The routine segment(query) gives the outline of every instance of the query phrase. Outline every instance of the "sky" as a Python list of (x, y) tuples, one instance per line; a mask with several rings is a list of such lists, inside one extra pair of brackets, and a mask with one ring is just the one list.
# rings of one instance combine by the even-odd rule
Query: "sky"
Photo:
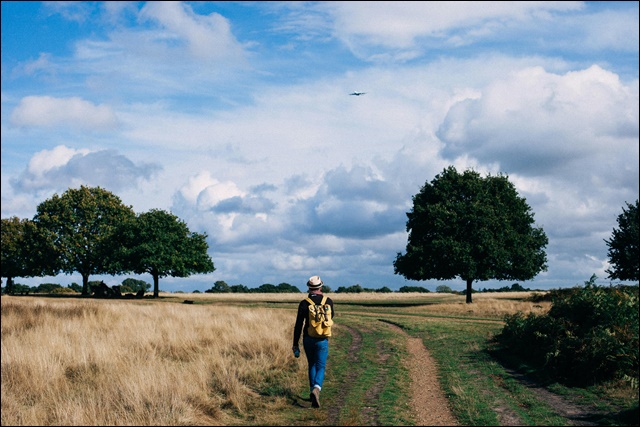
[[(536, 224), (547, 234), (547, 270), (528, 281), (476, 281), (474, 290), (520, 285), (536, 290), (579, 286), (596, 274), (598, 284), (609, 285), (607, 243), (624, 208), (639, 198), (639, 23), (638, 2), (413, 2), (63, 2), (2, 2), (1, 19), (1, 217), (32, 218), (41, 202), (81, 185), (106, 188), (138, 213), (160, 208), (176, 215), (194, 232), (205, 233), (216, 271), (183, 278), (160, 278), (161, 291), (205, 291), (221, 280), (230, 285), (292, 284), (305, 291), (307, 278), (318, 274), (331, 289), (356, 285), (366, 288), (421, 286), (433, 291), (441, 284), (462, 291), (466, 286), (462, 279), (412, 281), (394, 273), (393, 262), (407, 247), (406, 213), (412, 208), (412, 197), (447, 167), (507, 177), (531, 208)], [(15, 282), (33, 286), (42, 283), (83, 283), (76, 273), (42, 278), (18, 278)], [(153, 283), (150, 275), (90, 276), (114, 286), (129, 276)]]

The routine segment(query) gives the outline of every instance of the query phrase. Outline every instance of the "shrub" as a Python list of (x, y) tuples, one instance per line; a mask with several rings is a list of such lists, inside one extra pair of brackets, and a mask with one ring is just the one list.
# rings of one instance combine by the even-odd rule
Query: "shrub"
[(639, 328), (638, 313), (638, 286), (626, 286), (622, 285), (603, 287), (595, 285), (595, 275), (584, 286), (551, 292), (552, 306), (547, 315), (517, 313), (505, 316), (505, 325), (496, 340), (512, 352), (535, 366), (543, 368), (557, 379), (571, 384), (584, 385), (625, 377), (638, 378), (638, 332)]
[(55, 283), (43, 283), (34, 288), (33, 291), (36, 293), (53, 293), (57, 290), (61, 289), (63, 287), (59, 284)]
[(406, 293), (417, 292), (426, 293), (430, 292), (427, 288), (419, 286), (403, 286), (399, 288), (398, 292), (402, 293)]
[(336, 293), (360, 293), (364, 292), (364, 289), (358, 284), (347, 287), (341, 286), (337, 289)]

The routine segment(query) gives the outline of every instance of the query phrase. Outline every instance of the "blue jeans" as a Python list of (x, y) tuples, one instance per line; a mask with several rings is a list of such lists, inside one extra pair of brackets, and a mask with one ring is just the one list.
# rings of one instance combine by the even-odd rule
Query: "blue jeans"
[(303, 345), (306, 355), (308, 363), (308, 372), (310, 389), (310, 393), (316, 385), (322, 388), (324, 379), (329, 350), (329, 340), (325, 338), (321, 339), (310, 337), (303, 337)]

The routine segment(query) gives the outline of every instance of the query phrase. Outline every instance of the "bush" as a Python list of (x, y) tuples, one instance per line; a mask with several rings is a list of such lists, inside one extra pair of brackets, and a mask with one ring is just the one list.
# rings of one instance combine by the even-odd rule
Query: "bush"
[(62, 288), (63, 287), (59, 284), (55, 283), (42, 283), (33, 289), (34, 293), (53, 293)]
[(341, 286), (337, 289), (336, 293), (360, 293), (364, 292), (364, 289), (358, 284), (347, 287)]
[(55, 288), (50, 291), (51, 294), (61, 295), (64, 294), (75, 294), (80, 292), (75, 291), (75, 290), (68, 287), (58, 287), (60, 288)]
[(550, 373), (559, 380), (570, 384), (585, 385), (626, 377), (638, 379), (638, 363), (639, 297), (638, 286), (621, 285), (606, 287), (595, 286), (595, 275), (583, 286), (551, 292), (552, 306), (547, 315), (536, 315), (532, 313), (526, 316), (521, 313), (506, 316), (504, 329), (496, 338), (499, 343), (524, 360)]
[(426, 293), (430, 292), (428, 289), (420, 286), (403, 286), (399, 288), (398, 292), (403, 293), (408, 293), (417, 292)]

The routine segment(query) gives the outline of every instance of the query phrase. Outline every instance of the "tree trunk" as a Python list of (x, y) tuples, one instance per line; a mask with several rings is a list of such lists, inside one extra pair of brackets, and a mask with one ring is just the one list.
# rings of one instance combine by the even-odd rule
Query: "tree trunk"
[(467, 284), (466, 293), (466, 303), (468, 304), (472, 303), (472, 285), (473, 279), (467, 279), (466, 284)]
[(158, 274), (153, 274), (154, 288), (153, 296), (155, 298), (159, 297), (159, 279)]
[(8, 276), (5, 289), (5, 293), (11, 295), (14, 293), (13, 286), (13, 278)]
[(87, 274), (82, 274), (83, 287), (82, 288), (82, 296), (88, 296), (89, 294), (88, 283), (89, 275)]

